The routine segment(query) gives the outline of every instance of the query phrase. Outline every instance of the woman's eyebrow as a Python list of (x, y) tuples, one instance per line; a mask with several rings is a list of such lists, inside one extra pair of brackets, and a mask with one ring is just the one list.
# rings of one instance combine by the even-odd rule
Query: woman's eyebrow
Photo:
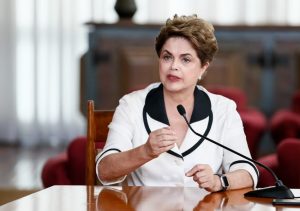
[[(180, 54), (180, 56), (192, 56), (192, 54), (190, 53), (182, 53), (184, 54)], [(165, 49), (161, 52), (164, 53), (165, 52), (171, 55), (174, 55), (172, 53)]]
[(192, 54), (188, 53), (184, 53), (184, 54), (179, 55), (181, 56), (192, 56)]
[(172, 53), (165, 49), (162, 51), (162, 53), (165, 52), (169, 54), (173, 54)]

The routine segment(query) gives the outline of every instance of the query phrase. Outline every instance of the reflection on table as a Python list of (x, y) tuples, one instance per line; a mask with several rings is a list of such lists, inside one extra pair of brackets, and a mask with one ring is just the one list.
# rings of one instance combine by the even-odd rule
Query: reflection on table
[[(168, 187), (125, 187), (113, 186), (109, 187), (97, 186), (53, 186), (4, 205), (0, 207), (0, 211), (28, 210), (33, 211), (46, 211), (50, 210), (61, 211), (84, 211), (82, 210), (93, 211), (122, 210), (140, 210), (144, 211), (153, 210), (157, 211), (162, 210), (192, 210), (196, 211), (205, 210), (265, 210), (296, 210), (300, 207), (289, 208), (285, 207), (274, 207), (271, 203), (271, 199), (262, 199), (244, 198), (244, 194), (252, 189), (244, 189), (224, 192), (210, 193), (200, 188)], [(296, 193), (299, 195), (299, 191)]]
[(221, 210), (225, 208), (238, 208), (238, 210), (250, 210), (254, 206), (253, 202), (249, 201), (243, 197), (243, 194), (251, 189), (245, 189), (237, 191), (232, 191), (212, 193), (211, 194), (202, 189), (196, 188), (172, 187), (165, 188), (157, 187), (108, 187), (102, 189), (98, 195), (96, 206), (96, 210), (106, 211), (107, 210), (141, 210), (145, 211), (156, 210), (192, 210), (196, 211), (201, 210)]

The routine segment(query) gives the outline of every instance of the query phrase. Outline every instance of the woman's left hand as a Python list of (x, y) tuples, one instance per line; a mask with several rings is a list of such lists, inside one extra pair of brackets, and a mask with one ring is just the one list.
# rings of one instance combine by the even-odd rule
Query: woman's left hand
[(215, 192), (221, 190), (221, 185), (219, 177), (213, 173), (212, 169), (209, 165), (205, 164), (197, 164), (190, 170), (186, 173), (186, 176), (189, 177), (193, 177), (193, 180), (198, 183), (199, 187), (204, 189), (210, 192)]

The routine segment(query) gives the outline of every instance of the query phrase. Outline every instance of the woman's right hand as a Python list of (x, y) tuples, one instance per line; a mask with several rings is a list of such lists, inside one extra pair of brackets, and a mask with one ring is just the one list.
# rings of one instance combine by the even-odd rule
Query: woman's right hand
[(149, 136), (147, 141), (144, 146), (146, 150), (147, 155), (148, 155), (153, 158), (154, 158), (158, 157), (161, 153), (165, 152), (173, 148), (174, 147), (177, 140), (178, 139), (174, 131), (169, 127), (165, 127), (151, 132)]

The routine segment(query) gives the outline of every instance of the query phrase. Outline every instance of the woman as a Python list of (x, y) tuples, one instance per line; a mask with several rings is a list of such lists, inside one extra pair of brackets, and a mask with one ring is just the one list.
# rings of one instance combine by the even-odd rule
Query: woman
[(182, 104), (186, 110), (188, 121), (197, 132), (236, 150), (245, 155), (250, 156), (241, 120), (236, 110), (235, 102), (221, 96), (210, 93), (202, 87), (197, 85), (197, 81), (203, 77), (218, 48), (213, 26), (207, 22), (194, 16), (179, 16), (175, 15), (173, 19), (168, 19), (156, 39), (156, 51), (159, 58), (159, 74), (161, 83), (150, 84), (147, 88), (126, 95), (121, 99), (109, 128), (108, 138), (102, 153), (96, 157), (98, 179), (106, 185), (122, 182), (131, 185), (164, 186), (198, 186), (211, 192), (255, 186), (257, 182), (257, 171), (254, 165), (248, 162), (240, 162), (240, 157), (198, 137), (190, 131), (182, 116), (177, 112), (177, 105)]

